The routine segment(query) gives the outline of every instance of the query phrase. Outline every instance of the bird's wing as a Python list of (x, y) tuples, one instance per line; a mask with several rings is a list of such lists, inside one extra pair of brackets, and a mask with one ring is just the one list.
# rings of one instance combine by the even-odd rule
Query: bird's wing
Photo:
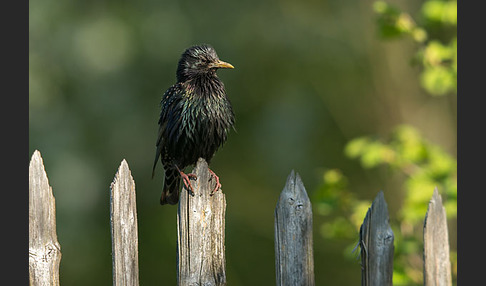
[(162, 152), (165, 152), (164, 148), (167, 135), (168, 135), (167, 128), (174, 130), (173, 126), (167, 126), (172, 125), (171, 122), (174, 115), (174, 109), (177, 105), (180, 100), (181, 96), (181, 90), (178, 84), (176, 84), (168, 89), (164, 94), (161, 101), (161, 110), (160, 117), (158, 122), (159, 126), (158, 135), (156, 143), (156, 152), (153, 166), (152, 177), (153, 179), (154, 175), (156, 166)]
[(156, 152), (153, 166), (152, 177), (153, 178), (155, 173), (155, 169), (161, 153), (162, 151), (163, 146), (162, 141), (163, 136), (162, 135), (164, 128), (163, 126), (159, 126), (158, 137), (156, 145)]

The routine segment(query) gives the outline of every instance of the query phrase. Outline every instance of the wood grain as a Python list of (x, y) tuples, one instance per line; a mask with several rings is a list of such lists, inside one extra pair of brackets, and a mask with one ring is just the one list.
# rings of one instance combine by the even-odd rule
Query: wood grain
[(314, 274), (313, 241), (312, 222), (312, 206), (300, 176), (292, 170), (291, 174), (288, 176), (286, 184), (280, 195), (275, 211), (275, 229), (276, 285), (294, 286), (297, 285), (315, 285)]
[(56, 227), (56, 219), (55, 200), (49, 183), (40, 152), (36, 150), (31, 159), (29, 169), (29, 273), (30, 285), (34, 286), (43, 285), (59, 285), (59, 268), (61, 257), (60, 245), (57, 238)]
[(192, 173), (197, 176), (197, 180), (192, 180), (192, 185), (194, 188), (194, 196), (184, 187), (181, 192), (177, 215), (178, 235), (177, 262), (177, 275), (178, 285), (188, 286), (203, 285), (207, 286), (218, 285), (226, 285), (225, 252), (225, 219), (226, 201), (225, 196), (221, 189), (213, 195), (209, 195), (215, 186), (215, 180), (211, 178), (207, 162), (203, 159), (199, 159)]
[(110, 213), (111, 223), (112, 245), (113, 285), (139, 285), (138, 247), (138, 230), (136, 204), (135, 183), (132, 177), (126, 160), (123, 160), (119, 168), (111, 185), (110, 200)]

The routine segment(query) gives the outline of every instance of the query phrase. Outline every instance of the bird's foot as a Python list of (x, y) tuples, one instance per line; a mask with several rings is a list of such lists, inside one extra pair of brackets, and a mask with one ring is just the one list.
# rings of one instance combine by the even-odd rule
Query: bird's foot
[(210, 194), (210, 196), (214, 195), (214, 193), (218, 191), (221, 187), (222, 186), (219, 180), (219, 178), (210, 168), (209, 171), (211, 175), (210, 181), (213, 178), (215, 178), (216, 182), (216, 186), (215, 187)]
[(187, 189), (189, 190), (192, 196), (194, 196), (195, 195), (193, 187), (190, 181), (191, 178), (195, 180), (197, 179), (197, 177), (196, 175), (191, 173), (187, 174), (186, 174), (178, 169), (179, 172), (183, 180), (183, 182), (186, 188)]

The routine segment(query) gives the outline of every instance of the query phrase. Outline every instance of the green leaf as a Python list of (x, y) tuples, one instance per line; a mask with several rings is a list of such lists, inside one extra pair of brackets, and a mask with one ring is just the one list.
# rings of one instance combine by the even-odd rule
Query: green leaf
[(381, 38), (395, 38), (409, 31), (411, 22), (409, 18), (401, 13), (397, 8), (383, 1), (376, 1), (373, 6), (374, 10), (378, 15), (377, 22)]
[(422, 14), (428, 21), (437, 22), (449, 25), (457, 25), (457, 1), (426, 1), (422, 7)]
[(457, 48), (456, 41), (452, 41), (450, 45), (444, 45), (437, 41), (431, 41), (426, 47), (424, 53), (424, 66), (435, 66), (444, 65), (444, 62), (450, 62), (453, 58), (457, 56)]
[(363, 154), (366, 148), (369, 143), (369, 139), (366, 137), (359, 137), (361, 138), (356, 138), (350, 141), (345, 147), (345, 153), (348, 157), (352, 158), (356, 158)]
[(456, 93), (457, 82), (456, 75), (448, 68), (440, 66), (436, 66), (425, 69), (420, 78), (422, 86), (430, 93), (433, 95), (444, 95), (451, 92)]

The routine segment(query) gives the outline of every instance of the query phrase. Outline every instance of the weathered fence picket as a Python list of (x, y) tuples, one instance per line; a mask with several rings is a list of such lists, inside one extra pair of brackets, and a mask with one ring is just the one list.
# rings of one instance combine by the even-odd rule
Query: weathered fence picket
[(193, 172), (198, 178), (191, 183), (194, 188), (194, 195), (193, 197), (185, 187), (181, 191), (177, 215), (178, 236), (177, 253), (177, 277), (178, 285), (182, 286), (205, 285), (207, 286), (226, 285), (225, 250), (225, 221), (226, 201), (224, 193), (220, 190), (210, 195), (215, 186), (215, 180), (210, 180), (209, 168), (207, 162), (200, 158)]
[(429, 203), (424, 223), (424, 285), (429, 286), (448, 286), (452, 285), (451, 270), (451, 266), (449, 254), (449, 243), (447, 221), (445, 209), (442, 204), (442, 199), (437, 190), (435, 187), (432, 198)]
[(276, 275), (276, 285), (281, 286), (310, 285), (315, 285), (314, 276), (313, 241), (312, 232), (312, 206), (299, 174), (295, 173), (292, 169), (292, 173), (288, 176), (286, 184), (280, 195), (275, 211), (275, 253)]
[(366, 215), (360, 230), (360, 234), (359, 245), (361, 249), (362, 286), (387, 285), (392, 285), (393, 267), (394, 239), (394, 235), (389, 223), (389, 218), (387, 205), (382, 191), (380, 191), (374, 200)]
[(110, 187), (110, 218), (111, 224), (112, 248), (113, 285), (139, 285), (138, 248), (138, 231), (137, 220), (136, 203), (135, 184), (128, 166), (126, 160), (123, 160)]
[[(225, 252), (225, 222), (226, 200), (222, 190), (210, 195), (216, 180), (212, 180), (207, 162), (200, 158), (192, 172), (198, 177), (192, 184), (194, 188), (194, 196), (184, 187), (181, 193), (177, 214), (178, 241), (177, 248), (177, 280), (179, 286), (205, 285), (210, 286), (226, 285)], [(300, 176), (292, 170), (275, 208), (275, 261), (277, 285), (315, 285), (314, 274), (312, 224), (312, 206)], [(59, 276), (59, 266), (61, 258), (60, 244), (57, 239), (55, 213), (55, 200), (45, 170), (40, 152), (36, 150), (32, 156), (29, 168), (29, 273), (31, 286), (46, 285), (60, 285)], [(113, 285), (139, 285), (138, 238), (135, 187), (127, 162), (123, 159), (110, 188), (110, 213), (112, 240), (113, 270)], [(360, 228), (360, 249), (362, 272), (362, 285), (392, 285), (394, 236), (389, 224), (388, 211), (383, 192), (379, 192), (369, 209)], [(435, 187), (424, 221), (424, 285), (452, 286), (448, 233), (446, 216), (441, 197)]]
[(32, 156), (29, 168), (29, 274), (30, 286), (59, 285), (59, 268), (61, 257), (60, 245), (57, 238), (56, 225), (55, 199), (47, 177), (40, 152), (36, 150)]

